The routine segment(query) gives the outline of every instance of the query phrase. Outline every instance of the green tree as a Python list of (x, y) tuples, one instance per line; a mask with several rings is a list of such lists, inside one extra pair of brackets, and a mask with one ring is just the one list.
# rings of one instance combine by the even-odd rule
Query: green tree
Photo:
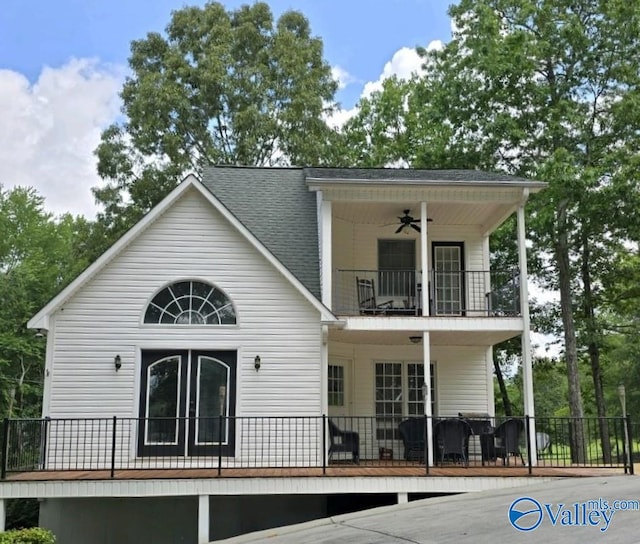
[(4, 233), (0, 241), (0, 300), (4, 301), (0, 307), (0, 413), (5, 417), (38, 417), (41, 411), (42, 379), (45, 341), (26, 328), (27, 321), (80, 271), (86, 262), (78, 252), (75, 242), (76, 233), (85, 228), (85, 220), (64, 216), (57, 222), (43, 209), (43, 199), (34, 190), (19, 187), (5, 192), (0, 185), (0, 232)]
[(333, 139), (323, 117), (332, 110), (337, 85), (323, 56), (322, 40), (312, 35), (307, 19), (297, 11), (286, 11), (275, 22), (268, 4), (260, 2), (227, 12), (221, 3), (212, 2), (200, 7), (187, 7), (174, 11), (165, 35), (154, 32), (132, 43), (129, 63), (132, 73), (121, 91), (124, 119), (104, 130), (101, 143), (97, 149), (98, 171), (106, 184), (94, 189), (97, 200), (105, 206), (100, 218), (110, 231), (122, 232), (160, 200), (189, 172), (199, 172), (205, 164), (269, 165), (318, 164), (323, 162), (325, 145)]

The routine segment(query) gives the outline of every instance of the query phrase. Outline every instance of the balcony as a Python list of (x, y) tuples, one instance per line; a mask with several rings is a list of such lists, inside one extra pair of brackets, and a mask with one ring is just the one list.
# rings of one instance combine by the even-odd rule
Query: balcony
[[(444, 317), (512, 317), (521, 315), (519, 271), (430, 270), (428, 274), (428, 286), (429, 316)], [(336, 270), (334, 276), (333, 310), (337, 315), (352, 316), (358, 315), (381, 316), (422, 316), (422, 272), (413, 270)]]

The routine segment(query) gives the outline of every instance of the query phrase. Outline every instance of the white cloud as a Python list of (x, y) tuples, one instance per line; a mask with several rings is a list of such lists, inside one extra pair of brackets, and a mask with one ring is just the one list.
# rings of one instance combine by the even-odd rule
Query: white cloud
[[(373, 93), (382, 89), (383, 81), (395, 75), (400, 79), (408, 79), (414, 74), (421, 74), (424, 61), (417, 53), (416, 48), (403, 47), (394, 53), (390, 61), (386, 62), (380, 75), (376, 81), (370, 81), (365, 83), (361, 94), (361, 98), (365, 98), (370, 97)], [(331, 127), (339, 127), (356, 114), (358, 110), (357, 106), (350, 109), (337, 109), (327, 121)], [(333, 76), (339, 83), (345, 86), (357, 80), (343, 69), (337, 66), (332, 69)], [(428, 51), (442, 49), (444, 46), (443, 42), (439, 40), (433, 40), (425, 47)]]
[(331, 68), (332, 77), (338, 84), (338, 89), (342, 90), (352, 83), (356, 81), (356, 80), (351, 74), (341, 67), (337, 65)]
[(0, 70), (0, 181), (6, 190), (17, 185), (34, 187), (46, 199), (45, 208), (56, 214), (67, 212), (92, 217), (97, 209), (90, 189), (100, 181), (96, 171), (96, 159), (93, 152), (99, 142), (101, 130), (117, 118), (119, 111), (118, 91), (121, 87), (124, 71), (115, 67), (107, 67), (88, 59), (73, 59), (59, 68), (44, 67), (36, 83), (32, 84), (22, 74), (7, 70)]

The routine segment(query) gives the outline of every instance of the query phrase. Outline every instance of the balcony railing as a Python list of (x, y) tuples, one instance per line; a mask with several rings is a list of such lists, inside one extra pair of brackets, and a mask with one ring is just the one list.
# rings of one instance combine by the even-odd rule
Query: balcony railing
[[(189, 455), (189, 445), (184, 443), (180, 454), (162, 455), (159, 450), (152, 455), (141, 453), (141, 433), (148, 421), (134, 418), (4, 420), (2, 436), (2, 479), (19, 472), (102, 471), (102, 478), (114, 477), (117, 470), (171, 470), (206, 469), (222, 476), (231, 471), (236, 475), (244, 469), (316, 469), (323, 474), (329, 469), (358, 466), (371, 467), (423, 467), (426, 475), (434, 465), (467, 467), (474, 466), (527, 467), (530, 474), (539, 467), (583, 468), (587, 467), (618, 468), (633, 473), (633, 462), (640, 437), (633, 434), (629, 418), (512, 418), (512, 422), (491, 418), (427, 418), (423, 416), (408, 418), (379, 415), (356, 417), (244, 417), (199, 419), (198, 423), (215, 429), (230, 428), (234, 439), (230, 450), (226, 438), (199, 445), (199, 455)], [(447, 426), (462, 427), (464, 450), (447, 449), (444, 430)], [(535, 424), (537, 459), (532, 459), (534, 449), (528, 446), (529, 428)], [(605, 451), (601, 442), (600, 425), (605, 420), (609, 439)], [(433, 441), (427, 441), (429, 425)]]
[[(430, 316), (465, 316), (469, 317), (490, 316), (520, 316), (520, 274), (516, 271), (483, 271), (453, 270), (449, 271), (431, 270), (428, 275), (428, 299)], [(333, 311), (339, 315), (364, 315), (387, 316), (401, 315), (422, 316), (422, 273), (414, 270), (335, 270), (334, 282)]]

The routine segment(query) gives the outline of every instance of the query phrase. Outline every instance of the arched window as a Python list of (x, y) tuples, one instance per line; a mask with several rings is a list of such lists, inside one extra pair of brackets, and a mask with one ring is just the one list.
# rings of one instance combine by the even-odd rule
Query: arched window
[(155, 295), (147, 307), (144, 318), (144, 323), (157, 324), (174, 324), (197, 325), (224, 324), (236, 324), (235, 310), (232, 303), (224, 293), (212, 285), (197, 281), (180, 281), (167, 286)]

